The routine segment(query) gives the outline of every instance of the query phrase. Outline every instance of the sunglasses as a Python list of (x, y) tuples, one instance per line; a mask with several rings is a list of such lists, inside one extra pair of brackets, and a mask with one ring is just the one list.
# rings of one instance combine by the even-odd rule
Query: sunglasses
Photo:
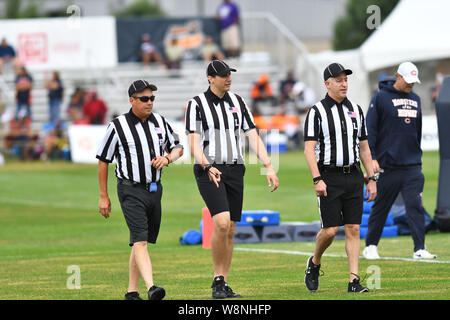
[(155, 100), (155, 96), (153, 95), (151, 96), (147, 96), (135, 97), (135, 99), (139, 99), (141, 102), (145, 102), (144, 103), (149, 101), (149, 100), (153, 102)]

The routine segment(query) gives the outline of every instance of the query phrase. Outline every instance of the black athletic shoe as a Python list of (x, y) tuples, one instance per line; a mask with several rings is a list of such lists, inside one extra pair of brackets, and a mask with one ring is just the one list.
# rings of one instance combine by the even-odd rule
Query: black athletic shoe
[(148, 299), (151, 300), (161, 300), (164, 298), (165, 294), (165, 292), (164, 288), (153, 285), (148, 291)]
[[(319, 279), (318, 281), (320, 268), (321, 265), (316, 265), (312, 262), (313, 256), (312, 256), (308, 259), (307, 263), (307, 267), (305, 271), (305, 276), (304, 281), (307, 288), (309, 290), (313, 292), (317, 291), (319, 286)], [(323, 276), (323, 271), (322, 274)]]
[(239, 298), (243, 297), (241, 295), (234, 292), (233, 291), (229, 286), (227, 282), (225, 282), (225, 289), (227, 296), (227, 298)]
[(369, 292), (369, 289), (365, 287), (363, 287), (360, 283), (360, 279), (361, 278), (357, 277), (350, 283), (349, 281), (348, 288), (348, 292)]
[(123, 300), (143, 300), (142, 297), (141, 299), (138, 292), (129, 292), (125, 294), (125, 299)]
[(212, 288), (212, 298), (215, 299), (223, 299), (228, 297), (228, 295), (226, 289), (224, 278), (223, 276), (218, 276), (214, 278), (211, 288)]

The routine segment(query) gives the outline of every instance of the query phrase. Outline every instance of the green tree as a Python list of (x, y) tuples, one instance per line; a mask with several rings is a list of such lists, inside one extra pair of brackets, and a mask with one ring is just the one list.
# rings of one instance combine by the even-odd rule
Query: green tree
[(35, 0), (30, 0), (26, 2), (26, 5), (23, 9), (23, 2), (20, 0), (7, 0), (6, 3), (5, 14), (2, 16), (0, 18), (11, 19), (23, 19), (40, 17), (43, 15), (40, 13), (39, 6)]
[(25, 18), (23, 19), (29, 18), (33, 18), (40, 17), (39, 8), (35, 1), (33, 0), (34, 1), (29, 1), (26, 7), (20, 12), (19, 17), (20, 18)]
[[(335, 24), (334, 31), (333, 44), (334, 50), (342, 50), (358, 48), (376, 29), (371, 27), (370, 22), (368, 28), (368, 20), (372, 13), (367, 13), (368, 6), (376, 5), (379, 9), (381, 24), (390, 13), (400, 0), (348, 0), (346, 7), (346, 11), (345, 16), (337, 20)], [(376, 12), (372, 14), (378, 14)]]
[(19, 17), (21, 2), (21, 0), (7, 0), (6, 5), (6, 10), (4, 18), (9, 19), (15, 19)]
[(124, 9), (115, 13), (115, 17), (133, 17), (154, 16), (164, 16), (165, 12), (156, 4), (152, 3), (147, 0), (137, 0)]

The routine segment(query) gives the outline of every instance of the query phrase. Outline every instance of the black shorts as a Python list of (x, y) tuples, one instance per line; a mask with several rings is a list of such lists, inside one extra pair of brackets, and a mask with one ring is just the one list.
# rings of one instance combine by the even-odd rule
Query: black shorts
[(118, 180), (117, 188), (118, 196), (125, 219), (130, 232), (130, 238), (129, 245), (132, 246), (135, 242), (144, 241), (151, 243), (156, 243), (160, 227), (161, 219), (161, 210), (162, 184), (158, 183), (156, 192), (150, 192), (143, 187), (138, 186), (126, 185), (119, 181)]
[(241, 221), (243, 198), (243, 183), (245, 171), (245, 166), (242, 164), (234, 164), (230, 165), (222, 164), (214, 164), (212, 165), (222, 172), (221, 179), (218, 188), (213, 182), (209, 180), (208, 173), (200, 165), (196, 164), (194, 167), (194, 173), (200, 193), (206, 205), (212, 216), (225, 211), (230, 211), (230, 221)]
[(364, 177), (358, 164), (350, 173), (328, 171), (321, 169), (321, 174), (327, 186), (327, 197), (322, 196), (318, 197), (319, 211), (322, 224), (322, 228), (341, 226), (347, 224), (361, 224), (363, 208), (363, 195)]

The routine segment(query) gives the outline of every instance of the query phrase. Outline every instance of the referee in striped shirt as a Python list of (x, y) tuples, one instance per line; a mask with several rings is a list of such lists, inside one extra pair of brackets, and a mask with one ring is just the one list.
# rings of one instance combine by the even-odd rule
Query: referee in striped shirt
[(214, 222), (214, 229), (211, 244), (214, 272), (214, 278), (212, 286), (212, 298), (217, 299), (241, 296), (234, 293), (228, 285), (227, 280), (232, 257), (236, 221), (240, 221), (242, 212), (243, 194), (243, 178), (245, 173), (243, 140), (248, 137), (250, 147), (265, 167), (268, 185), (274, 192), (278, 187), (278, 179), (267, 154), (265, 147), (257, 133), (251, 112), (242, 98), (238, 95), (229, 91), (231, 84), (231, 72), (237, 71), (220, 60), (214, 60), (207, 66), (207, 75), (209, 86), (207, 91), (191, 99), (187, 106), (185, 123), (191, 152), (195, 160), (194, 173), (200, 193), (208, 208)]
[(353, 72), (337, 63), (332, 63), (324, 71), (324, 81), (328, 92), (324, 99), (314, 105), (309, 111), (306, 118), (304, 131), (305, 147), (304, 153), (313, 178), (314, 187), (318, 201), (322, 228), (317, 235), (314, 255), (308, 259), (305, 274), (305, 284), (310, 291), (316, 291), (319, 284), (318, 280), (322, 254), (331, 244), (339, 226), (345, 225), (346, 249), (350, 273), (350, 281), (348, 285), (348, 292), (368, 292), (367, 288), (363, 287), (358, 276), (358, 265), (360, 246), (360, 237), (359, 226), (361, 222), (363, 207), (363, 194), (364, 178), (359, 162), (360, 156), (369, 178), (366, 196), (369, 192), (369, 202), (376, 197), (376, 180), (373, 169), (364, 116), (361, 107), (347, 98), (348, 83), (346, 78)]
[(108, 125), (106, 134), (97, 152), (98, 166), (98, 174), (100, 190), (99, 211), (106, 219), (110, 216), (111, 204), (107, 191), (108, 165), (115, 157), (118, 196), (124, 216), (130, 232), (130, 240), (129, 244), (132, 248), (129, 263), (129, 287), (124, 300), (142, 300), (137, 292), (140, 275), (144, 279), (148, 292), (148, 300), (161, 300), (165, 295), (165, 289), (154, 285), (153, 280), (152, 266), (147, 247), (147, 242), (156, 243), (161, 219), (161, 208), (162, 186), (160, 182), (163, 167), (178, 159), (184, 153), (178, 137), (164, 117), (156, 113), (152, 112), (155, 96), (153, 92), (157, 90), (156, 86), (144, 80), (136, 80), (130, 86), (128, 91), (131, 108), (129, 112), (116, 118)]

